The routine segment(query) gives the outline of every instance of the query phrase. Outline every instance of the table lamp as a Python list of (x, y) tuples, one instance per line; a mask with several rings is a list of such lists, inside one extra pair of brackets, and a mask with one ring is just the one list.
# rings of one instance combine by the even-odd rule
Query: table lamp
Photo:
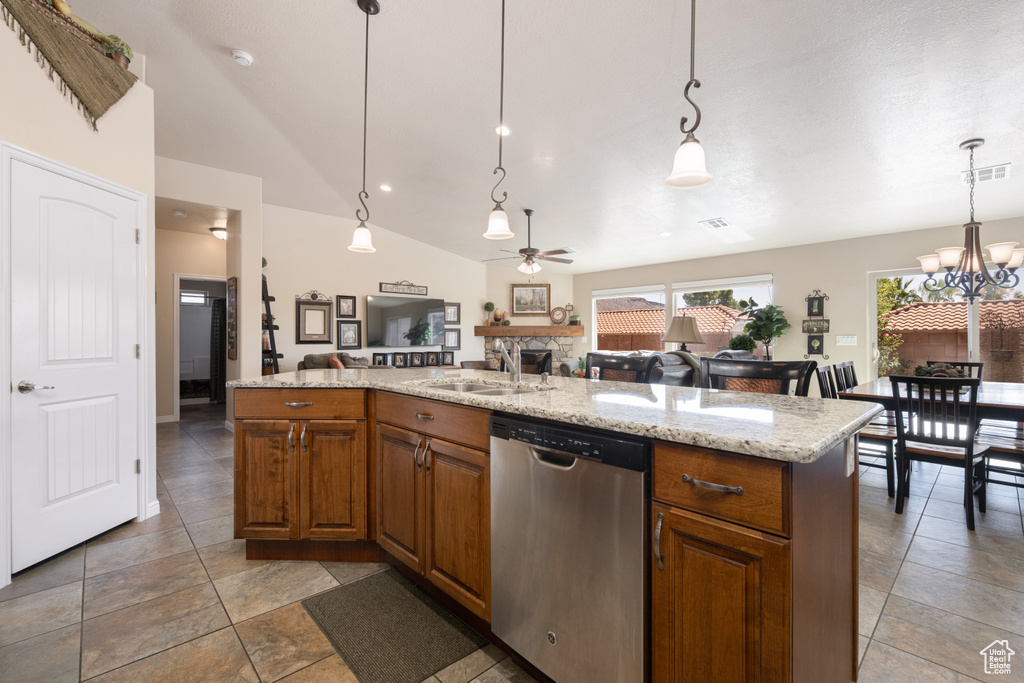
[(674, 316), (667, 331), (662, 339), (662, 342), (676, 342), (680, 343), (680, 351), (687, 351), (686, 344), (688, 343), (703, 344), (704, 342), (697, 325), (696, 319), (692, 317), (682, 316)]

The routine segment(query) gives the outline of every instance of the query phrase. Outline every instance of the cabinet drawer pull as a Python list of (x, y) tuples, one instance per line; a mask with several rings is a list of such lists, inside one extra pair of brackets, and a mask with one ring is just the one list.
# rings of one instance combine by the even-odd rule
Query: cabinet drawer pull
[(293, 439), (295, 427), (295, 423), (292, 423), (290, 427), (287, 439), (288, 439), (289, 447), (290, 452), (295, 453), (294, 445), (294, 441)]
[(662, 513), (658, 513), (657, 522), (653, 537), (654, 555), (657, 562), (657, 567), (659, 570), (663, 570), (664, 566), (660, 548), (660, 543), (661, 533), (664, 516)]
[(306, 431), (308, 425), (304, 423), (300, 434), (300, 438), (301, 448), (303, 453), (307, 452), (306, 441)]
[(424, 442), (418, 439), (417, 444), (414, 450), (414, 461), (416, 465), (417, 472), (422, 470), (422, 466), (421, 461), (419, 457), (419, 453), (421, 446)]
[(314, 402), (286, 402), (285, 405), (292, 408), (303, 408), (312, 406)]
[(429, 414), (420, 413), (416, 413), (416, 417), (422, 420), (430, 421), (434, 420), (434, 416)]
[(713, 491), (743, 495), (744, 491), (742, 487), (724, 485), (707, 482), (693, 478), (687, 474), (682, 474), (682, 482), (691, 483), (698, 487)]

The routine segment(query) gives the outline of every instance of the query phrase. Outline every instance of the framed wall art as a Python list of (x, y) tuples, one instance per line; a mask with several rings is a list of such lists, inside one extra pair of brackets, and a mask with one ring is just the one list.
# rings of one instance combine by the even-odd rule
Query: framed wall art
[(511, 316), (548, 316), (550, 312), (550, 284), (511, 284)]
[(237, 287), (238, 277), (230, 277), (227, 281), (226, 312), (226, 334), (227, 358), (231, 360), (237, 360)]
[(329, 343), (333, 342), (332, 327), (332, 312), (333, 304), (327, 299), (297, 299), (296, 304), (296, 344), (305, 344)]
[(356, 296), (338, 295), (336, 297), (336, 318), (356, 318)]
[(443, 348), (445, 350), (461, 350), (461, 329), (445, 329), (444, 333)]
[(361, 338), (361, 321), (353, 321), (337, 320), (338, 336), (337, 349), (358, 349), (362, 347)]
[(824, 355), (823, 335), (817, 334), (810, 334), (807, 339), (807, 355)]
[(461, 321), (461, 303), (456, 303), (446, 302), (444, 306), (444, 323), (447, 325), (459, 325)]

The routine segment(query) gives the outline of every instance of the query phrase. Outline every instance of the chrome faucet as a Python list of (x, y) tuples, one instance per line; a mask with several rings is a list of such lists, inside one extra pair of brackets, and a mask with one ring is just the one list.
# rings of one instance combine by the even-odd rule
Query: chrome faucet
[(508, 338), (504, 339), (514, 346), (514, 350), (515, 362), (506, 349), (502, 339), (495, 339), (492, 345), (492, 350), (501, 354), (509, 370), (511, 380), (517, 382), (521, 382), (521, 364), (522, 360), (521, 355), (521, 349), (518, 343)]

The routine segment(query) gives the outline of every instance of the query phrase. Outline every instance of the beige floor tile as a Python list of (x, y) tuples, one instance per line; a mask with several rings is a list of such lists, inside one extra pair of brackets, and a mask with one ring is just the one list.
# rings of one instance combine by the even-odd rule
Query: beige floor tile
[[(889, 498), (886, 491), (872, 487), (867, 486), (859, 488), (859, 501), (861, 505), (870, 504), (886, 508), (890, 511), (894, 513), (895, 505), (895, 497)], [(904, 512), (920, 513), (925, 508), (926, 500), (919, 497), (905, 498)]]
[(1020, 560), (1024, 560), (1024, 539), (1006, 535), (998, 531), (986, 528), (976, 527), (976, 531), (972, 532), (967, 529), (965, 522), (960, 522), (927, 516), (923, 516), (917, 531), (917, 536), (936, 539), (991, 553), (1004, 555)]
[(358, 680), (339, 656), (335, 654), (293, 674), (283, 679), (287, 683), (358, 683)]
[(199, 500), (219, 497), (227, 495), (233, 495), (234, 489), (234, 484), (233, 479), (220, 479), (213, 482), (205, 482), (175, 489), (171, 492), (171, 496), (175, 504), (179, 505)]
[(229, 621), (211, 584), (207, 583), (164, 596), (83, 622), (82, 630), (82, 677), (89, 678), (144, 658), (176, 645), (189, 641), (229, 625)]
[(884, 471), (874, 468), (867, 468), (867, 471), (860, 475), (860, 482), (861, 486), (868, 486), (887, 491), (887, 480)]
[(292, 604), (263, 614), (249, 620), (236, 624), (235, 629), (262, 681), (271, 683), (335, 654), (334, 648), (299, 602)]
[(331, 562), (322, 562), (321, 564), (329, 571), (340, 584), (345, 585), (379, 572), (388, 569), (390, 565), (383, 563), (353, 563)]
[(229, 515), (186, 525), (186, 529), (196, 548), (200, 548), (225, 542), (233, 539), (234, 528), (232, 515)]
[(80, 637), (80, 624), (74, 624), (69, 626), (0, 648), (0, 680), (15, 683), (28, 683), (36, 681), (48, 683), (77, 683), (79, 679)]
[(89, 541), (89, 547), (93, 547), (116, 541), (184, 526), (173, 504), (166, 506), (161, 502), (161, 513), (140, 522), (132, 521), (121, 525)]
[[(1006, 494), (1006, 487), (996, 486), (988, 486), (987, 509), (997, 511), (1020, 514), (1020, 504), (1016, 495)], [(936, 485), (932, 491), (931, 498), (949, 501), (955, 503), (962, 503), (963, 497), (963, 488), (951, 487)]]
[(972, 549), (955, 544), (919, 536), (914, 539), (907, 556), (908, 561), (968, 577), (978, 581), (1024, 592), (1024, 561), (1005, 556)]
[[(1020, 536), (1024, 541), (1024, 529), (1020, 513), (1011, 513), (989, 508), (983, 514), (979, 510), (976, 498), (975, 501), (975, 518), (976, 530), (985, 530), (989, 529), (1009, 536)], [(938, 499), (930, 499), (925, 510), (925, 515), (941, 518), (966, 524), (966, 510), (960, 502), (955, 502)]]
[(490, 644), (472, 653), (435, 674), (440, 683), (467, 683), (507, 657), (508, 656), (495, 645)]
[(872, 524), (861, 524), (859, 528), (859, 547), (875, 553), (896, 558), (902, 558), (910, 544), (913, 536), (909, 534), (884, 530)]
[(74, 624), (81, 620), (82, 593), (82, 582), (78, 581), (73, 583), (13, 599), (0, 603), (0, 646), (8, 645)]
[(858, 683), (880, 683), (911, 682), (958, 683), (977, 680), (876, 641), (872, 641), (864, 657), (859, 673)]
[(867, 526), (887, 533), (896, 532), (908, 534), (913, 534), (920, 518), (920, 513), (905, 510), (901, 515), (880, 506), (866, 504), (859, 506), (859, 524), (861, 529)]
[(190, 473), (170, 476), (160, 474), (173, 499), (174, 492), (179, 489), (197, 485), (208, 484), (218, 481), (230, 481), (230, 475), (209, 458), (208, 463), (196, 468), (188, 468)]
[(234, 504), (233, 495), (225, 495), (217, 497), (190, 502), (178, 506), (178, 512), (185, 524), (221, 517), (233, 514)]
[(245, 560), (245, 541), (241, 539), (236, 539), (227, 542), (201, 548), (198, 551), (210, 577), (214, 581), (229, 575), (249, 570), (273, 562), (268, 560)]
[[(1012, 643), (1020, 640), (1019, 636), (957, 615), (896, 596), (891, 595), (874, 634), (874, 640), (885, 643), (939, 665), (976, 678), (985, 678), (981, 650), (996, 640), (1008, 640)], [(1015, 672), (1011, 670), (1011, 675), (998, 677), (1004, 681), (1024, 681), (1024, 670), (1018, 668)]]
[(858, 635), (858, 668), (863, 661), (864, 656), (869, 645), (871, 641), (870, 639), (862, 635)]
[(228, 473), (233, 473), (234, 469), (234, 458), (233, 453), (231, 454), (220, 457), (218, 457), (214, 460)]
[(859, 583), (888, 594), (896, 577), (901, 563), (900, 559), (876, 553), (860, 547), (859, 552), (859, 572), (858, 579)]
[(280, 562), (265, 565), (216, 580), (214, 584), (233, 622), (237, 623), (337, 586), (338, 582), (318, 563), (300, 562)]
[(227, 683), (259, 683), (259, 679), (233, 629), (227, 628), (175, 647), (108, 673), (94, 679), (94, 683)]
[(210, 581), (196, 552), (191, 550), (183, 553), (92, 577), (85, 581), (83, 619), (89, 619)]
[(859, 634), (870, 638), (886, 601), (888, 594), (863, 585), (859, 585)]
[(1024, 635), (1024, 594), (907, 561), (903, 565), (893, 588), (893, 594), (1005, 630)]
[(93, 576), (192, 550), (193, 546), (184, 528), (180, 527), (152, 533), (90, 547), (86, 548), (86, 578)]
[(519, 667), (513, 663), (511, 659), (507, 658), (489, 669), (473, 680), (479, 683), (529, 683), (537, 680), (525, 672)]
[(31, 569), (21, 572), (14, 577), (12, 583), (0, 590), (0, 602), (82, 580), (84, 575), (85, 546), (82, 545), (44, 562)]

